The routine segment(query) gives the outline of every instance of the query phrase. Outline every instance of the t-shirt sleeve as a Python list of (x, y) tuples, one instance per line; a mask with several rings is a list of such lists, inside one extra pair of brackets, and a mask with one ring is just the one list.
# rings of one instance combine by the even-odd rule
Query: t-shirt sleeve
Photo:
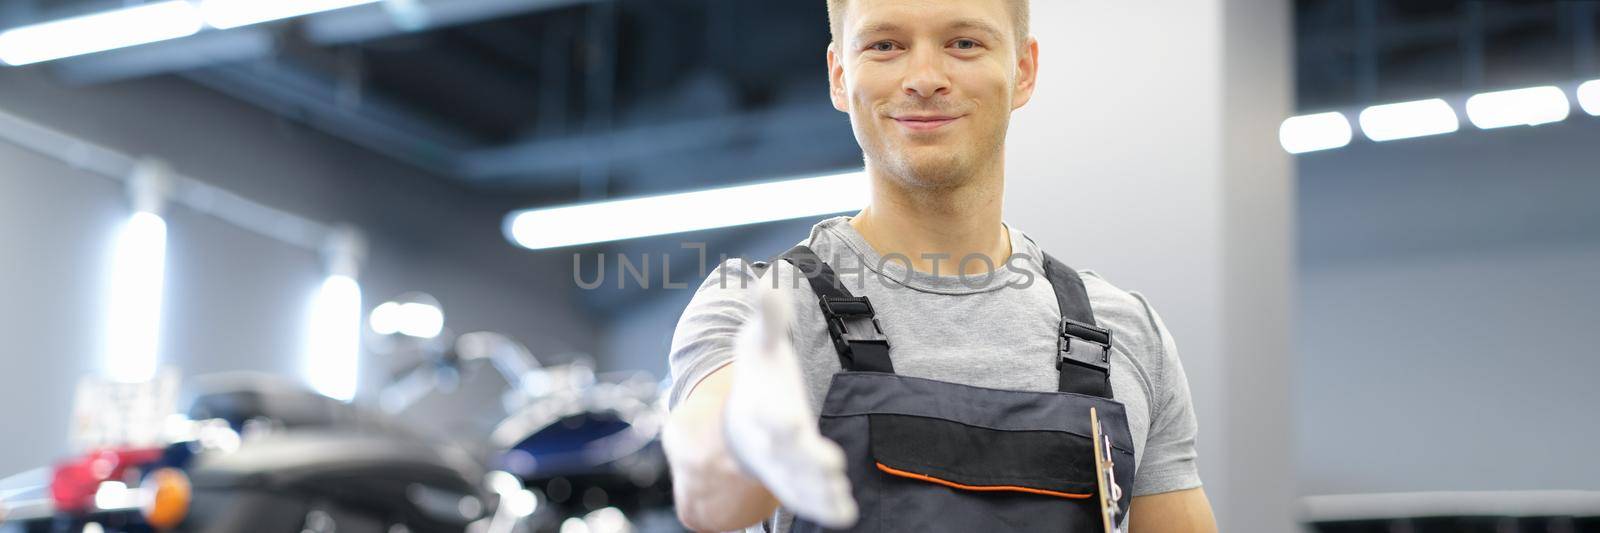
[(675, 408), (701, 380), (732, 361), (734, 356), (734, 342), (740, 328), (754, 313), (751, 291), (746, 290), (758, 281), (755, 272), (746, 262), (734, 258), (719, 265), (698, 288), (677, 323), (669, 353), (671, 381), (669, 395), (669, 408)]
[(1196, 436), (1198, 429), (1187, 379), (1171, 335), (1159, 316), (1143, 296), (1134, 293), (1146, 310), (1155, 333), (1160, 339), (1161, 352), (1152, 375), (1150, 428), (1134, 485), (1134, 496), (1140, 496), (1190, 489), (1202, 486), (1196, 462)]

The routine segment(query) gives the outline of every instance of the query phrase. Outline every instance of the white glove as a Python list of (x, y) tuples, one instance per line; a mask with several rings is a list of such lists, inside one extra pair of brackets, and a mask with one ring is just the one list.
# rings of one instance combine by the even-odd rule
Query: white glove
[(841, 447), (819, 433), (816, 416), (810, 409), (799, 362), (790, 339), (791, 304), (787, 292), (764, 282), (755, 284), (755, 316), (741, 330), (736, 342), (733, 383), (727, 401), (723, 422), (728, 448), (749, 474), (761, 481), (783, 506), (803, 518), (829, 528), (848, 528), (857, 521), (858, 507), (852, 496)]

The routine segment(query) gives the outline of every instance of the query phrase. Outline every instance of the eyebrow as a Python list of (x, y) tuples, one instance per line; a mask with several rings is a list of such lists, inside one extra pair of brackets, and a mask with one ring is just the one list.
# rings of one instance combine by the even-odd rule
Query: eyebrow
[(878, 22), (864, 26), (857, 31), (854, 36), (855, 40), (860, 40), (870, 35), (880, 33), (889, 33), (901, 31), (902, 27), (896, 23), (888, 22)]
[(957, 30), (974, 30), (987, 33), (989, 37), (996, 40), (1000, 40), (1002, 34), (994, 25), (982, 20), (969, 18), (956, 20), (948, 26), (948, 29)]
[[(1002, 33), (993, 25), (980, 19), (967, 18), (956, 20), (946, 26), (946, 30), (975, 30), (986, 34), (990, 39), (1000, 40)], [(889, 33), (901, 31), (905, 28), (895, 22), (878, 22), (866, 25), (855, 33), (854, 39), (858, 41), (876, 33)]]

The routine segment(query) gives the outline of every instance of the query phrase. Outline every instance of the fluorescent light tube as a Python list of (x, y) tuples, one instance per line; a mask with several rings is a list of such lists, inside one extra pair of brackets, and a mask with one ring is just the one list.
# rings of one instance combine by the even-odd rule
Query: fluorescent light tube
[(25, 26), (0, 32), (0, 61), (17, 66), (189, 36), (199, 32), (203, 27), (199, 14), (191, 3), (184, 1), (165, 1)]
[(1459, 119), (1452, 108), (1443, 99), (1431, 99), (1373, 106), (1363, 109), (1358, 118), (1363, 133), (1371, 140), (1380, 142), (1455, 132), (1459, 129)]
[(344, 275), (330, 275), (323, 282), (314, 299), (310, 316), (308, 346), (304, 368), (306, 380), (315, 392), (343, 401), (349, 401), (354, 398), (357, 389), (360, 353), (360, 338), (362, 330), (360, 286), (354, 278)]
[(1476, 94), (1467, 100), (1466, 109), (1469, 120), (1479, 129), (1489, 129), (1513, 126), (1532, 126), (1565, 120), (1570, 114), (1571, 104), (1562, 90), (1554, 85)]
[(1587, 114), (1595, 116), (1600, 116), (1600, 80), (1591, 80), (1580, 85), (1577, 90), (1577, 98), (1580, 106)]
[(1327, 112), (1293, 117), (1283, 121), (1280, 126), (1279, 135), (1280, 144), (1288, 152), (1294, 154), (1344, 147), (1352, 140), (1352, 130), (1348, 119), (1341, 112)]
[(139, 211), (132, 215), (121, 230), (116, 240), (111, 269), (105, 360), (106, 375), (112, 380), (123, 382), (144, 382), (154, 377), (158, 363), (158, 345), (161, 321), (167, 229), (164, 220), (154, 213)]
[(868, 203), (870, 192), (868, 179), (862, 170), (841, 174), (646, 197), (513, 212), (506, 219), (505, 231), (511, 241), (526, 248), (541, 249), (610, 241), (837, 213), (860, 209)]
[(380, 0), (202, 0), (200, 4), (200, 9), (207, 24), (219, 29), (228, 29), (271, 21), (378, 2)]

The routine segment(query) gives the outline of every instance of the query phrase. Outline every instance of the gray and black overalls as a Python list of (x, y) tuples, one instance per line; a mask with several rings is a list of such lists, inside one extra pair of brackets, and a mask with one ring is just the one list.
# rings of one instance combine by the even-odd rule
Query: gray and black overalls
[[(816, 293), (843, 370), (834, 375), (820, 413), (820, 433), (841, 445), (861, 519), (849, 532), (950, 531), (993, 533), (1004, 531), (1100, 532), (1105, 530), (1097, 479), (1089, 408), (1095, 408), (1109, 444), (1116, 485), (1121, 488), (1114, 520), (1120, 526), (1129, 504), (1134, 473), (1133, 443), (1123, 403), (1114, 401), (1109, 379), (1110, 331), (1097, 326), (1084, 286), (1076, 272), (1045, 254), (1045, 274), (1054, 289), (1061, 315), (1054, 369), (1041, 364), (1040, 372), (1059, 372), (1059, 392), (1034, 392), (983, 388), (895, 374), (890, 356), (890, 341), (883, 334), (868, 298), (852, 296), (830, 267), (802, 244), (779, 256), (797, 267)], [(797, 518), (791, 531), (799, 533), (824, 531), (819, 525)]]

